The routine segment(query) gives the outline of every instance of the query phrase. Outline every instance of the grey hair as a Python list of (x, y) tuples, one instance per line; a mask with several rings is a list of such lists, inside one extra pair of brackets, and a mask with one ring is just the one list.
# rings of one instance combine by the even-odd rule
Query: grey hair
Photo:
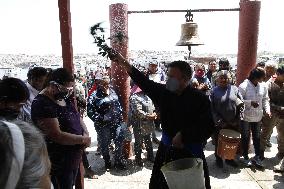
[(0, 121), (0, 149), (1, 153), (0, 158), (0, 168), (1, 166), (0, 173), (0, 186), (5, 186), (8, 179), (9, 171), (11, 166), (12, 160), (12, 155), (13, 155), (11, 135), (8, 129), (2, 121)]
[(276, 67), (278, 67), (276, 62), (272, 60), (270, 60), (265, 63), (265, 67), (272, 67), (276, 69), (278, 68)]
[[(41, 185), (42, 177), (49, 174), (50, 166), (46, 145), (42, 133), (35, 127), (25, 122), (20, 121), (16, 121), (12, 122), (19, 127), (22, 132), (25, 142), (25, 158), (23, 167), (16, 189), (35, 188), (42, 188)], [(6, 161), (4, 161), (8, 164), (4, 166), (6, 170), (0, 172), (0, 178), (5, 177), (4, 173), (9, 173), (11, 162), (12, 156), (14, 156), (13, 148), (12, 146), (11, 135), (7, 127), (5, 127), (3, 122), (1, 122), (0, 129), (0, 135), (2, 138), (2, 133), (8, 134), (5, 140), (9, 142), (6, 145), (1, 137), (0, 144), (1, 148), (5, 148), (4, 152), (6, 152)], [(5, 186), (7, 180), (0, 179), (0, 185)]]
[(228, 71), (226, 70), (220, 70), (219, 72), (218, 70), (217, 77), (218, 78), (221, 76), (227, 76), (225, 77), (230, 78), (230, 75)]

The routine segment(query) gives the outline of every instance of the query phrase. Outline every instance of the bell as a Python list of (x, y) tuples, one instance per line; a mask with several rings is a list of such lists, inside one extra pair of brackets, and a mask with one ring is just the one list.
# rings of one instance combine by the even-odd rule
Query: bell
[(181, 35), (180, 40), (175, 44), (178, 46), (193, 46), (204, 45), (204, 43), (200, 41), (198, 34), (198, 25), (192, 21), (192, 16), (191, 18), (186, 20), (186, 23), (182, 24), (181, 27)]

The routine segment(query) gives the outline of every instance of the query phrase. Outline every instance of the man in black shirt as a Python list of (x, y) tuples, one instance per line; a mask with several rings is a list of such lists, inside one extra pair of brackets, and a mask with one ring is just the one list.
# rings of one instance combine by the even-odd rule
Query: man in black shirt
[(125, 68), (134, 82), (147, 94), (158, 107), (161, 115), (162, 135), (162, 139), (157, 152), (155, 160), (149, 187), (151, 189), (164, 189), (169, 188), (160, 169), (167, 162), (178, 159), (188, 157), (196, 157), (203, 158), (205, 183), (206, 187), (211, 189), (208, 169), (203, 151), (204, 146), (214, 130), (214, 125), (210, 108), (210, 102), (207, 97), (188, 85), (192, 75), (192, 71), (189, 64), (183, 61), (176, 61), (169, 64), (168, 77), (166, 85), (156, 83), (148, 79), (145, 75), (129, 64), (127, 60), (118, 53), (113, 53), (110, 57)]

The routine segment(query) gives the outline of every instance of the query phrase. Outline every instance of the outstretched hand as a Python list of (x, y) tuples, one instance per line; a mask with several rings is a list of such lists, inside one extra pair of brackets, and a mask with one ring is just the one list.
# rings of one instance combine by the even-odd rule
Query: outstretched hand
[(115, 50), (111, 48), (108, 50), (108, 52), (109, 58), (113, 61), (115, 61), (119, 63), (124, 61), (125, 59), (120, 53)]
[(127, 72), (131, 72), (131, 66), (125, 57), (123, 57), (120, 53), (113, 49), (110, 49), (108, 52), (109, 57), (111, 60), (116, 62), (123, 66), (127, 71)]

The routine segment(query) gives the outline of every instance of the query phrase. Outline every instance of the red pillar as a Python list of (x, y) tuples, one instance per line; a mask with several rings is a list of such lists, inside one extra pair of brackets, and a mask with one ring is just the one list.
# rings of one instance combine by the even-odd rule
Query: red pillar
[(251, 70), (256, 66), (257, 49), (259, 26), (260, 11), (261, 3), (260, 1), (240, 0), (239, 26), (238, 48), (237, 67), (237, 85), (247, 78)]
[[(113, 4), (109, 6), (110, 29), (111, 43), (111, 47), (120, 53), (126, 58), (128, 58), (128, 14), (127, 12), (129, 7), (125, 4), (117, 3), (118, 4)], [(118, 64), (112, 61), (112, 67), (111, 71), (113, 86), (119, 97), (121, 104), (123, 108), (123, 115), (124, 121), (127, 121), (128, 115), (129, 105), (130, 83), (130, 79), (125, 69)], [(132, 156), (132, 150), (130, 141), (124, 141), (123, 145), (124, 147), (124, 155), (127, 159)], [(124, 36), (122, 41), (120, 41), (115, 37), (118, 33)]]
[(58, 0), (59, 14), (60, 25), (61, 39), (62, 53), (63, 63), (63, 67), (69, 70), (72, 74), (74, 73), (73, 56), (72, 37), (71, 17), (70, 6), (70, 0)]
[[(61, 37), (62, 54), (63, 62), (63, 68), (66, 68), (70, 73), (74, 74), (73, 56), (72, 37), (71, 17), (70, 6), (70, 0), (58, 0), (59, 14), (60, 27)], [(82, 163), (81, 161), (79, 170), (76, 179), (75, 188), (78, 189), (84, 189), (84, 168)], [(75, 104), (76, 106), (76, 102), (75, 100)]]
[[(118, 3), (119, 4), (114, 4), (110, 5), (109, 10), (110, 8), (110, 36), (112, 37), (111, 42), (111, 47), (113, 48), (124, 56), (124, 57), (128, 58), (128, 17), (127, 10), (128, 12), (128, 7), (126, 4), (122, 4)], [(118, 94), (124, 111), (123, 114), (124, 120), (127, 121), (127, 117), (129, 101), (130, 85), (130, 79), (125, 69), (118, 64), (114, 62), (112, 62), (112, 70), (111, 68), (112, 81), (115, 89)], [(125, 36), (121, 42), (117, 41), (117, 40), (114, 36), (118, 34), (119, 33), (120, 33), (124, 36)]]

